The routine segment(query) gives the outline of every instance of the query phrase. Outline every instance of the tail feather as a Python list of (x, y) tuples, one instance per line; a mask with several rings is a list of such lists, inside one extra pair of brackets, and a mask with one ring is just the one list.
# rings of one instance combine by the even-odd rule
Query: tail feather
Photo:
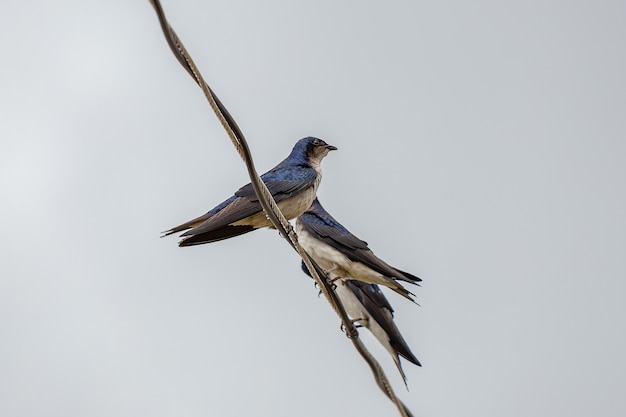
[(409, 273), (394, 267), (393, 269), (403, 276), (403, 278), (399, 278), (407, 282), (414, 284), (419, 286), (418, 282), (422, 282), (422, 279)]
[(166, 231), (162, 232), (163, 233), (161, 237), (163, 237), (193, 228), (197, 227), (214, 215), (214, 213), (207, 213), (203, 215), (189, 221), (178, 226), (172, 228)]
[(409, 349), (407, 345), (401, 348), (399, 348), (393, 340), (391, 342), (400, 356), (417, 366), (421, 367), (422, 366), (420, 362), (419, 361)]
[(192, 234), (190, 236), (186, 237), (179, 242), (179, 246), (183, 247), (196, 245), (218, 241), (241, 235), (257, 229), (255, 227), (247, 225), (237, 226), (227, 225), (220, 228), (213, 230), (197, 234), (196, 235)]
[(380, 284), (386, 286), (390, 289), (407, 299), (412, 302), (416, 304), (417, 304), (413, 298), (414, 294), (409, 291), (397, 282), (394, 281), (394, 286), (384, 284)]
[(389, 353), (391, 354), (393, 361), (394, 361), (401, 376), (405, 385), (405, 387), (408, 392), (408, 387), (407, 380), (406, 376), (404, 372), (401, 364), (400, 359), (397, 353), (390, 351)]

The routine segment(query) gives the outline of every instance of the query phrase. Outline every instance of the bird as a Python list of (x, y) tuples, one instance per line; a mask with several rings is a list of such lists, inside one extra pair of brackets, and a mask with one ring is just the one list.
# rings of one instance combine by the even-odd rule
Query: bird
[[(271, 193), (279, 208), (288, 220), (296, 218), (310, 206), (315, 196), (322, 177), (321, 161), (329, 152), (338, 148), (318, 138), (306, 137), (297, 141), (289, 155), (281, 162), (269, 171), (263, 174), (261, 178)], [(180, 236), (179, 246), (183, 247), (219, 241), (244, 234), (260, 228), (272, 226), (255, 194), (252, 184), (248, 183), (235, 192), (232, 196), (201, 216), (165, 231), (161, 237), (184, 231)]]
[[(394, 316), (394, 311), (390, 304), (378, 285), (366, 283), (350, 279), (338, 280), (335, 291), (348, 316), (357, 327), (366, 327), (390, 354), (406, 386), (406, 376), (401, 365), (400, 356), (418, 366), (422, 365), (412, 352), (393, 320)], [(302, 260), (301, 268), (307, 275), (312, 276)]]
[(412, 294), (398, 281), (402, 281), (417, 285), (421, 282), (420, 278), (390, 265), (375, 255), (369, 248), (367, 243), (355, 236), (329, 214), (323, 207), (316, 197), (309, 208), (296, 218), (296, 231), (300, 245), (317, 264), (328, 273), (333, 281), (339, 279), (351, 279), (367, 283), (384, 285), (413, 302)]

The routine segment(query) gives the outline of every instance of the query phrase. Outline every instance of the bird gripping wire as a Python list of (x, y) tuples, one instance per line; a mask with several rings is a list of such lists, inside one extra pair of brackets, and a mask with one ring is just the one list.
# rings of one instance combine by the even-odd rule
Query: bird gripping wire
[(149, 0), (155, 10), (167, 42), (175, 57), (203, 91), (210, 105), (232, 142), (240, 156), (244, 161), (255, 193), (265, 213), (273, 225), (301, 257), (314, 278), (318, 286), (340, 318), (347, 335), (371, 369), (379, 387), (396, 406), (401, 416), (406, 417), (412, 417), (410, 411), (396, 396), (381, 366), (365, 347), (359, 337), (357, 329), (349, 318), (342, 304), (338, 299), (326, 274), (310, 257), (298, 243), (297, 235), (288, 221), (279, 209), (270, 192), (257, 173), (248, 144), (242, 132), (234, 119), (223, 104), (205, 81), (186, 49), (167, 20), (159, 0)]

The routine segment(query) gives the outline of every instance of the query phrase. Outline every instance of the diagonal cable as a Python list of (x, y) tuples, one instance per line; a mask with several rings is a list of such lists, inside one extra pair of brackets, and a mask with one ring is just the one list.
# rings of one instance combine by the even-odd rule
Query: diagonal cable
[(366, 348), (358, 336), (358, 331), (347, 315), (342, 303), (338, 300), (328, 276), (310, 257), (298, 243), (297, 236), (291, 225), (279, 209), (273, 197), (257, 173), (246, 139), (234, 119), (220, 100), (204, 80), (188, 52), (168, 22), (159, 0), (149, 0), (156, 12), (163, 32), (170, 48), (179, 62), (202, 89), (209, 103), (239, 154), (244, 161), (255, 193), (268, 218), (279, 232), (290, 244), (303, 260), (308, 269), (312, 274), (318, 286), (340, 318), (347, 335), (361, 355), (371, 368), (378, 386), (396, 406), (401, 416), (406, 417), (412, 417), (410, 411), (396, 396), (381, 366)]

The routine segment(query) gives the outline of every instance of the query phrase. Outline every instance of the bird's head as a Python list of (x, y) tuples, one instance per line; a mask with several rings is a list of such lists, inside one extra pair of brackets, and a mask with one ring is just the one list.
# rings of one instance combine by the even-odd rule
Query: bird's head
[(290, 154), (281, 164), (295, 165), (306, 164), (319, 165), (322, 159), (327, 155), (329, 151), (338, 149), (336, 147), (328, 144), (323, 140), (313, 137), (306, 137), (299, 140), (294, 146)]
[(306, 154), (310, 161), (319, 162), (330, 152), (328, 151), (337, 150), (337, 147), (328, 144), (323, 140), (313, 137), (307, 137), (300, 140), (296, 146), (301, 145)]

